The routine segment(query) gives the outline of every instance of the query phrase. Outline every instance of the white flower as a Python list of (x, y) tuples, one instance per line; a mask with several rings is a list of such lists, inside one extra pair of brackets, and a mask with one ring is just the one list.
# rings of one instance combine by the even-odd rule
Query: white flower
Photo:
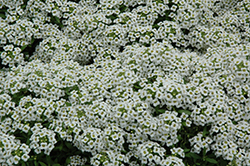
[(20, 159), (20, 157), (16, 155), (13, 157), (13, 162), (14, 164), (18, 164)]
[(23, 154), (21, 158), (22, 160), (26, 162), (30, 157), (28, 154)]

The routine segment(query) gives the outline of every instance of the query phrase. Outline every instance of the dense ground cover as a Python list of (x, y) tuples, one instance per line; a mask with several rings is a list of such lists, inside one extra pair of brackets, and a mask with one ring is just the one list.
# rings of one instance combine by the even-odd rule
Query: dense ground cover
[(0, 4), (0, 37), (1, 65), (0, 79), (0, 165), (54, 165), (132, 165), (144, 166), (203, 165), (250, 165), (250, 76), (250, 2), (245, 0), (142, 0), (17, 0), (3, 0)]

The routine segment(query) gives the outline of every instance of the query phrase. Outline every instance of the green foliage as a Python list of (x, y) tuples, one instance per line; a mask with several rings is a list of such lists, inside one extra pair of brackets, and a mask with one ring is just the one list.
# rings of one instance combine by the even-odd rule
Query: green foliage
[(51, 22), (57, 25), (61, 28), (63, 28), (64, 27), (62, 23), (61, 24), (61, 19), (56, 16), (54, 16), (51, 14), (50, 13), (51, 21)]
[[(32, 157), (26, 162), (21, 161), (20, 164), (21, 165), (31, 166), (35, 165), (40, 166), (64, 166), (68, 165), (71, 161), (70, 157), (76, 155), (78, 155), (82, 157), (91, 157), (91, 154), (89, 153), (84, 153), (72, 145), (72, 143), (61, 139), (58, 135), (57, 138), (58, 141), (54, 148), (49, 156), (45, 154), (42, 152), (38, 155), (33, 151), (31, 151), (31, 155)], [(87, 162), (89, 163), (90, 161), (88, 160)]]
[(7, 12), (7, 9), (8, 8), (4, 7), (0, 9), (0, 17), (3, 19), (7, 18), (6, 17), (5, 12)]
[[(192, 147), (189, 142), (190, 139), (197, 135), (197, 133), (202, 133), (203, 138), (210, 136), (211, 125), (207, 124), (204, 126), (200, 126), (193, 124), (189, 127), (184, 119), (183, 119), (181, 128), (178, 132), (178, 141), (180, 141), (171, 147), (180, 147), (184, 149), (185, 157), (183, 160), (187, 166), (236, 166), (236, 161), (235, 159), (230, 163), (221, 157), (216, 157), (213, 151), (206, 152), (207, 148), (203, 148), (199, 154), (192, 152)], [(57, 143), (49, 156), (43, 152), (36, 154), (34, 150), (31, 150), (30, 157), (27, 162), (21, 160), (17, 165), (26, 166), (57, 166), (69, 164), (71, 161), (70, 156), (77, 155), (87, 158), (87, 162), (85, 166), (90, 165), (90, 158), (93, 157), (91, 153), (83, 152), (76, 148), (73, 143), (61, 138), (57, 132), (56, 139)], [(177, 112), (179, 118), (184, 112), (191, 121), (192, 110), (188, 110), (181, 108), (162, 106), (158, 105), (153, 108), (152, 117), (157, 117), (166, 112), (166, 110)], [(24, 45), (20, 48), (25, 57), (25, 61), (29, 61), (36, 48), (43, 39), (36, 39), (33, 35), (30, 42), (28, 45)], [(11, 94), (11, 100), (17, 106), (22, 98), (26, 96), (37, 97), (36, 94), (31, 91), (29, 86), (28, 88), (19, 89), (18, 93), (12, 94), (9, 92), (5, 92)], [(15, 131), (10, 131), (6, 134), (13, 134), (15, 138), (28, 145), (31, 143), (30, 138), (33, 132), (29, 131), (26, 133), (17, 128)], [(74, 105), (68, 101), (74, 91), (79, 92), (79, 86), (75, 85), (73, 86), (61, 89), (65, 92), (65, 96), (61, 97), (66, 100), (64, 105), (67, 107), (71, 107)], [(163, 15), (158, 14), (158, 18), (156, 19), (152, 28), (159, 29), (160, 27), (158, 23), (165, 21), (174, 21), (174, 17), (170, 17), (171, 10), (166, 10)], [(57, 25), (60, 29), (64, 28), (63, 21), (61, 18), (54, 16), (49, 12), (50, 21), (46, 23)], [(43, 121), (40, 122), (44, 128), (51, 128), (51, 122), (45, 116), (41, 116)], [(118, 8), (121, 13), (128, 10), (132, 11), (136, 6), (122, 5)], [(148, 77), (145, 83), (151, 86), (156, 82), (158, 76), (153, 76), (149, 78)], [(7, 6), (3, 6), (0, 10), (0, 19), (6, 19)], [(124, 149), (121, 154), (127, 154), (130, 150), (129, 146), (130, 144), (126, 142), (126, 137), (123, 145)], [(118, 18), (118, 14), (112, 14), (105, 17), (113, 22), (109, 25), (113, 25), (114, 20)], [(132, 86), (133, 91), (137, 92), (142, 88), (139, 81)], [(236, 66), (238, 71), (247, 67), (242, 61)], [(31, 121), (27, 122), (20, 122), (32, 127), (39, 121)], [(10, 110), (10, 114), (1, 117), (1, 122), (12, 116), (12, 112)], [(153, 100), (156, 94), (157, 93), (148, 88), (147, 93), (152, 95)], [(188, 35), (190, 30), (185, 28), (181, 30), (183, 34)], [(137, 161), (141, 165), (146, 165), (141, 163), (136, 157), (132, 157), (130, 162)], [(153, 32), (149, 31), (141, 36), (154, 36)], [(131, 45), (135, 43), (139, 43), (139, 39), (137, 39), (133, 42), (127, 42), (126, 46)], [(28, 0), (23, 0), (24, 4), (21, 6), (22, 10), (26, 8)], [(121, 22), (121, 24), (126, 24), (130, 17), (125, 17)], [(106, 36), (116, 38), (117, 34), (111, 32)], [(164, 146), (167, 151), (165, 155), (170, 156), (170, 147)], [(84, 111), (79, 111), (77, 116), (81, 117), (85, 116)], [(179, 93), (175, 88), (172, 92), (173, 98)], [(247, 91), (242, 90), (242, 95), (247, 99)], [(171, 27), (170, 32), (174, 35), (177, 30)], [(67, 52), (72, 48), (68, 45), (64, 45)], [(201, 32), (201, 37), (205, 38), (207, 34), (205, 32)], [(163, 3), (165, 2), (161, 0), (155, 0), (156, 4)], [(104, 53), (104, 57), (108, 59), (111, 54)], [(8, 72), (4, 69), (4, 65), (1, 65), (1, 71)], [(141, 17), (146, 17), (147, 15), (143, 13), (139, 13)], [(149, 47), (151, 43), (143, 43), (144, 46)], [(187, 49), (195, 50), (195, 47), (188, 46)], [(174, 3), (170, 0), (169, 7), (170, 9)], [(42, 76), (42, 73), (34, 72), (37, 76)], [(117, 76), (124, 76), (125, 72), (121, 72)], [(49, 84), (46, 88), (49, 90), (53, 87)], [(20, 150), (13, 152), (14, 154), (22, 153)], [(175, 43), (171, 43), (175, 48), (179, 48)], [(70, 7), (69, 9), (72, 14), (74, 8)], [(120, 111), (125, 113), (125, 108), (121, 108)], [(201, 48), (200, 51), (205, 52), (206, 48)], [(71, 2), (81, 2), (78, 0), (71, 0)], [(227, 75), (224, 75), (219, 78), (227, 78)], [(90, 101), (83, 104), (94, 104)], [(135, 60), (131, 60), (131, 64), (135, 64)], [(0, 140), (0, 148), (4, 145)], [(178, 11), (180, 4), (178, 1), (177, 6)], [(141, 101), (145, 101), (147, 98), (141, 98)], [(246, 59), (249, 60), (250, 56), (246, 55)], [(25, 109), (31, 105), (24, 105)], [(237, 125), (237, 122), (233, 120), (233, 124)], [(76, 22), (74, 22), (73, 26), (77, 27)], [(216, 59), (214, 59), (213, 64), (217, 63)], [(184, 84), (189, 83), (189, 81), (185, 80)], [(73, 128), (70, 128), (68, 131), (72, 132)], [(99, 5), (99, 0), (95, 2)], [(198, 9), (200, 4), (196, 4)], [(120, 96), (126, 91), (122, 91)], [(226, 23), (230, 22), (227, 18)], [(98, 22), (96, 19), (92, 22)], [(1, 46), (1, 52), (4, 50)], [(135, 131), (130, 129), (131, 133)], [(163, 41), (160, 39), (156, 41)], [(74, 68), (72, 66), (69, 70)], [(218, 31), (214, 34), (217, 35)], [(229, 44), (225, 45), (229, 47)], [(116, 59), (113, 56), (112, 59)], [(136, 73), (138, 71), (134, 69)]]

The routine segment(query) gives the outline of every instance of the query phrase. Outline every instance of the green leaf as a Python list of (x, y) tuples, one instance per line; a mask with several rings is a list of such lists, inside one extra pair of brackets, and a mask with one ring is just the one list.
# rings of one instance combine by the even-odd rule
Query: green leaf
[(165, 113), (166, 110), (164, 109), (158, 109), (157, 112), (164, 113)]
[(192, 158), (196, 159), (200, 159), (201, 157), (198, 155), (194, 153), (188, 153)]
[(39, 164), (42, 166), (48, 166), (46, 164), (40, 161), (39, 160)]
[(26, 166), (24, 162), (22, 162), (22, 166)]
[(205, 126), (203, 130), (203, 137), (205, 137), (208, 132), (207, 131), (207, 126)]
[(186, 127), (187, 126), (185, 121), (181, 122), (182, 124), (182, 125)]
[(26, 5), (21, 5), (21, 8), (24, 9), (25, 9)]
[(63, 149), (63, 143), (61, 143), (59, 147), (58, 147), (60, 151)]
[(54, 150), (57, 150), (57, 148), (60, 152), (63, 148), (63, 143), (60, 143), (60, 145), (55, 147)]
[(208, 158), (204, 159), (210, 163), (217, 164), (218, 162), (214, 159)]
[(38, 162), (36, 160), (34, 163), (35, 166), (39, 166)]
[(54, 164), (51, 166), (62, 166), (59, 164)]
[(31, 141), (29, 140), (31, 139), (27, 139), (26, 144), (29, 145)]
[(206, 149), (208, 148), (204, 147), (203, 152), (203, 156), (207, 155), (206, 154)]
[(29, 45), (25, 45), (21, 47), (21, 51), (22, 51)]
[(46, 159), (47, 163), (53, 163), (53, 162), (50, 157), (51, 156), (46, 156)]
[(32, 47), (33, 42), (34, 44), (35, 39), (36, 38), (32, 37), (31, 44), (30, 43), (29, 47)]
[(185, 113), (189, 115), (191, 115), (191, 112), (187, 110), (178, 110), (179, 113)]
[(71, 95), (71, 94), (69, 89), (68, 89), (64, 92), (69, 96)]
[(1, 8), (0, 11), (0, 13), (6, 12), (7, 11), (6, 6), (5, 8)]
[(71, 143), (70, 142), (66, 142), (65, 145), (70, 149), (74, 148), (73, 147)]
[(5, 14), (0, 14), (0, 17), (4, 19), (6, 18)]
[(185, 154), (185, 157), (191, 158), (191, 157), (190, 153), (186, 153), (188, 154)]
[(189, 149), (184, 149), (184, 152), (189, 152), (191, 150)]
[(183, 139), (183, 137), (179, 135), (178, 137), (177, 135), (177, 137), (179, 141)]
[(135, 88), (140, 89), (142, 87), (135, 85)]
[(71, 161), (72, 160), (68, 157), (66, 160), (66, 163), (64, 164), (69, 164)]
[(71, 103), (67, 102), (65, 102), (66, 107), (67, 106), (71, 106)]
[(60, 19), (56, 16), (54, 17), (57, 23), (60, 23)]

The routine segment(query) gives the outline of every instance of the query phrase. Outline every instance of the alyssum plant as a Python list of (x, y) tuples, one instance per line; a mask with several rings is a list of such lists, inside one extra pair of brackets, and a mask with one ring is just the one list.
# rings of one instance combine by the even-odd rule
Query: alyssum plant
[(56, 0), (20, 0), (16, 1), (3, 1), (1, 5), (0, 30), (1, 71), (0, 79), (0, 165), (97, 165), (132, 165), (164, 165), (250, 165), (250, 124), (249, 73), (250, 69), (249, 12), (250, 4), (247, 0), (239, 1), (222, 0), (218, 1), (160, 0), (106, 0), (94, 1), (84, 0), (78, 1)]

